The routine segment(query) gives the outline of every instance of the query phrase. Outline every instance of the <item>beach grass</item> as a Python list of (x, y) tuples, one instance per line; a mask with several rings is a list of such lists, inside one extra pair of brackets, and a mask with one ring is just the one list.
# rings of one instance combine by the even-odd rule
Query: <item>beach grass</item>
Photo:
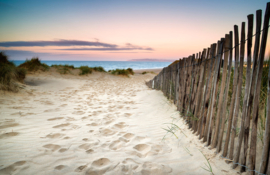
[(92, 72), (92, 68), (91, 68), (87, 66), (80, 66), (79, 68), (81, 71), (80, 75), (82, 75), (91, 74)]
[(26, 61), (17, 67), (21, 68), (25, 68), (27, 71), (34, 72), (39, 70), (44, 71), (48, 71), (50, 67), (46, 64), (45, 63), (41, 63), (38, 57), (35, 57), (30, 60), (26, 60)]
[(8, 61), (8, 57), (2, 52), (0, 52), (0, 90), (12, 91), (17, 92), (19, 87), (16, 81), (23, 82), (24, 79), (26, 74), (26, 70), (24, 68), (16, 67), (13, 62)]

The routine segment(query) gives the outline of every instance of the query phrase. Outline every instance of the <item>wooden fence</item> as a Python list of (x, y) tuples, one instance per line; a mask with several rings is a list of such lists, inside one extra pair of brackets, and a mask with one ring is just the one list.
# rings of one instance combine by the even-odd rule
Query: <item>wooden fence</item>
[[(228, 162), (233, 162), (232, 167), (235, 168), (240, 164), (240, 171), (249, 171), (249, 174), (270, 174), (270, 95), (270, 71), (269, 69), (267, 84), (267, 91), (265, 96), (266, 102), (260, 103), (260, 96), (263, 72), (265, 61), (265, 51), (269, 25), (270, 9), (270, 3), (267, 3), (263, 26), (261, 30), (262, 10), (256, 12), (256, 32), (253, 36), (253, 15), (248, 15), (247, 30), (247, 40), (245, 30), (245, 22), (243, 22), (241, 28), (240, 41), (239, 43), (238, 26), (234, 25), (234, 32), (230, 32), (223, 38), (198, 54), (194, 54), (186, 58), (180, 59), (169, 66), (164, 68), (161, 72), (146, 84), (151, 88), (161, 90), (169, 99), (173, 101), (181, 115), (190, 127), (206, 145), (212, 148), (216, 148), (217, 153), (222, 152), (222, 157), (227, 158)], [(255, 171), (256, 160), (258, 128), (258, 121), (262, 112), (265, 113), (265, 125), (263, 130), (264, 134), (262, 154), (259, 165)], [(246, 65), (244, 65), (244, 58), (246, 58)], [(247, 54), (245, 57), (245, 48)], [(254, 47), (251, 46), (254, 42)]]

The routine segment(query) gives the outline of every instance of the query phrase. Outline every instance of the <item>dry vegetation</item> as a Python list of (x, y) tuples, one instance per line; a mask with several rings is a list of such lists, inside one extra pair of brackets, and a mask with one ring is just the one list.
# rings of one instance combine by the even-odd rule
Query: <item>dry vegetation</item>
[(17, 92), (20, 86), (19, 86), (18, 82), (23, 82), (24, 79), (26, 74), (26, 70), (25, 69), (20, 67), (16, 67), (13, 62), (8, 61), (8, 57), (2, 52), (0, 52), (0, 90), (12, 91)]

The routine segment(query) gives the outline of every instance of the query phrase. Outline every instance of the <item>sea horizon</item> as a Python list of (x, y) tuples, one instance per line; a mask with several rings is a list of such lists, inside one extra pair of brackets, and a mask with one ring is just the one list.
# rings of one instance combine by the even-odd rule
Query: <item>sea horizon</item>
[[(41, 62), (47, 64), (48, 66), (55, 65), (72, 65), (75, 67), (85, 66), (92, 67), (96, 67), (100, 66), (104, 68), (106, 71), (114, 69), (124, 69), (131, 68), (135, 70), (146, 69), (157, 69), (166, 67), (172, 63), (173, 62), (167, 62), (159, 61), (161, 62), (155, 61), (74, 61), (54, 60), (40, 60)], [(12, 62), (17, 66), (18, 66), (26, 61), (27, 60), (9, 60)]]

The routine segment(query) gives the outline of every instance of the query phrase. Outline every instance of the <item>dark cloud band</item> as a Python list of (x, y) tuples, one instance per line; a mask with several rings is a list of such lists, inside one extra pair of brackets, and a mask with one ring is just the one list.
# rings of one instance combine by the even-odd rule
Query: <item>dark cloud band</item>
[(32, 47), (37, 46), (41, 47), (52, 46), (84, 46), (84, 48), (77, 48), (57, 49), (60, 50), (83, 50), (102, 51), (110, 51), (139, 50), (145, 50), (152, 51), (153, 49), (149, 47), (142, 47), (134, 45), (127, 43), (125, 46), (121, 47), (115, 44), (112, 44), (95, 41), (95, 42), (86, 41), (78, 40), (57, 40), (55, 41), (16, 41), (4, 42), (0, 42), (0, 47)]
[(89, 46), (106, 47), (117, 47), (117, 45), (113, 44), (104, 43), (98, 42), (93, 42), (77, 40), (58, 40), (56, 41), (18, 41), (4, 42), (0, 42), (0, 46), (3, 47), (28, 47), (39, 46), (43, 47), (48, 46)]

